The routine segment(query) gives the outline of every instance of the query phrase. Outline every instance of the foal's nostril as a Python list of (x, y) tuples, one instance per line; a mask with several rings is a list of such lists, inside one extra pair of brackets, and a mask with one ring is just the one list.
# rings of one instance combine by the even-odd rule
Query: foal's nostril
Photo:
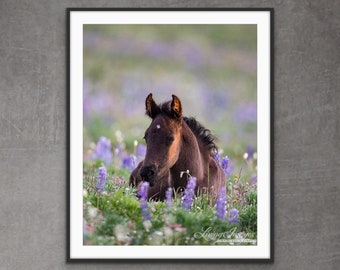
[(153, 170), (149, 170), (147, 173), (148, 178), (152, 178), (154, 175), (154, 171)]
[(147, 167), (143, 167), (141, 171), (141, 176), (142, 180), (147, 181), (153, 180), (153, 179), (155, 176), (155, 170), (154, 166), (145, 166)]

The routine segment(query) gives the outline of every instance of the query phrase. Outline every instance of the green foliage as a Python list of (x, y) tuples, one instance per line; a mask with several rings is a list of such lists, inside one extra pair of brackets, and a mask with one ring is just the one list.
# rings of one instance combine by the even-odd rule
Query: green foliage
[(84, 234), (84, 243), (88, 245), (202, 245), (228, 245), (244, 234), (247, 238), (256, 239), (257, 231), (257, 195), (255, 186), (248, 187), (244, 194), (242, 205), (237, 205), (240, 212), (239, 223), (230, 223), (226, 220), (218, 220), (215, 215), (214, 200), (204, 193), (196, 196), (189, 212), (181, 208), (181, 194), (177, 194), (173, 200), (172, 209), (168, 208), (165, 202), (149, 201), (148, 205), (152, 218), (151, 222), (144, 221), (141, 213), (139, 201), (136, 195), (136, 190), (128, 186), (128, 180), (129, 172), (112, 166), (107, 167), (108, 177), (103, 194), (98, 192), (95, 186), (98, 167), (103, 165), (99, 159), (92, 162), (84, 162), (84, 219), (88, 228)]
[(257, 193), (255, 189), (251, 189), (247, 196), (246, 201), (247, 199), (247, 204), (244, 208), (242, 212), (240, 214), (240, 225), (244, 230), (257, 232)]

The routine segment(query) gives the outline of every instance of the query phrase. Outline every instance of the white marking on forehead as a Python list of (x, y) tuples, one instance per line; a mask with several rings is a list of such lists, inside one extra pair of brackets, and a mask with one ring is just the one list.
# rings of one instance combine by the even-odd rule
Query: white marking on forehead
[(162, 128), (161, 127), (158, 123), (156, 127), (158, 128), (156, 129), (158, 129)]

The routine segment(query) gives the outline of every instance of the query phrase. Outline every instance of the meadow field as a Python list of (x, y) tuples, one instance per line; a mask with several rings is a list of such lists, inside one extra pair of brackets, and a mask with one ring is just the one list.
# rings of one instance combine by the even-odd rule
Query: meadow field
[[(83, 54), (83, 149), (84, 153), (83, 176), (83, 203), (84, 245), (256, 245), (257, 233), (257, 55), (256, 25), (87, 25), (84, 27)], [(151, 120), (145, 115), (145, 99), (149, 93), (153, 93), (154, 99), (160, 103), (171, 99), (172, 93), (181, 98), (184, 116), (193, 116), (216, 136), (219, 151), (216, 156), (226, 173), (226, 190), (220, 194), (217, 200), (206, 195), (194, 196), (188, 207), (184, 207), (182, 193), (163, 202), (148, 201), (137, 198), (137, 191), (128, 185), (130, 173), (145, 155), (146, 147), (143, 135)]]

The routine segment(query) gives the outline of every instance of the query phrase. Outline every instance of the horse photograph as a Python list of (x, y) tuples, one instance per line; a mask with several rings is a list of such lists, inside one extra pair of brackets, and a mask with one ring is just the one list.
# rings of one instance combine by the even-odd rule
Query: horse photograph
[(82, 94), (83, 108), (83, 180), (82, 184), (83, 226), (83, 246), (257, 246), (257, 27), (250, 24), (200, 25), (188, 24), (178, 25), (88, 24), (83, 27), (83, 90)]

